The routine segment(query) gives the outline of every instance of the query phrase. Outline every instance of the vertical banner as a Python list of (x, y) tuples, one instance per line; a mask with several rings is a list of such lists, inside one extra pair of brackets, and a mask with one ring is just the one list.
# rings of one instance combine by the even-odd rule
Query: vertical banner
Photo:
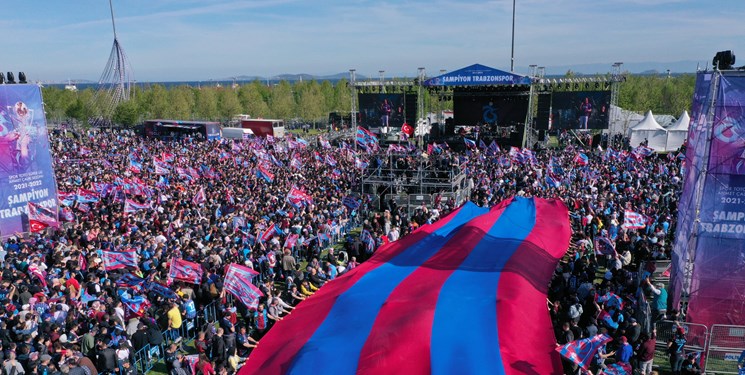
[(58, 209), (56, 185), (49, 145), (44, 111), (42, 105), (41, 90), (39, 86), (31, 84), (0, 85), (0, 238), (10, 236), (17, 232), (25, 232), (30, 231), (28, 217), (28, 203), (31, 202), (47, 209), (54, 213), (56, 219)]
[[(676, 237), (673, 262), (674, 284), (674, 296), (680, 289), (689, 293), (688, 314), (690, 321), (707, 325), (719, 323), (738, 324), (745, 316), (743, 301), (745, 296), (745, 77), (724, 73), (717, 77), (717, 73), (699, 73), (693, 106), (693, 114), (686, 155), (686, 167), (685, 184), (679, 207), (679, 231)], [(715, 82), (717, 88), (713, 109), (710, 90)], [(685, 268), (692, 258), (694, 264), (690, 270)], [(706, 116), (712, 109), (714, 116)]]

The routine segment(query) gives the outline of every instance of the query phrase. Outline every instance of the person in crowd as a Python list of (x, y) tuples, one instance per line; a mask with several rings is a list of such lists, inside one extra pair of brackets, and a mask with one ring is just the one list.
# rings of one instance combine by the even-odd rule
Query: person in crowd
[(685, 357), (684, 350), (687, 342), (685, 328), (681, 326), (677, 326), (674, 336), (670, 340), (667, 344), (671, 368), (673, 375), (681, 375), (682, 367)]

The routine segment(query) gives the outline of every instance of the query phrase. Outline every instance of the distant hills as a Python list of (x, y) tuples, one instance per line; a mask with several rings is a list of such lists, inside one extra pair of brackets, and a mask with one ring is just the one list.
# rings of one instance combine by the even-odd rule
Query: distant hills
[[(667, 74), (668, 69), (671, 74), (695, 73), (697, 69), (703, 69), (710, 66), (711, 61), (703, 61), (686, 60), (670, 62), (646, 62), (624, 63), (621, 71), (637, 74), (647, 75), (656, 74)], [(238, 82), (248, 82), (256, 80), (277, 82), (282, 80), (291, 81), (322, 80), (336, 81), (343, 79), (349, 79), (349, 71), (328, 75), (317, 75), (305, 73), (292, 74), (288, 73), (270, 76), (246, 75), (240, 75), (215, 79), (196, 79), (192, 82), (230, 82), (234, 80)], [(612, 63), (584, 63), (586, 64), (562, 65), (552, 66), (546, 65), (545, 74), (549, 76), (562, 76), (571, 70), (574, 74), (583, 75), (605, 74), (610, 72)], [(74, 79), (70, 82), (78, 84), (94, 84), (95, 81), (83, 79)], [(520, 74), (527, 74), (531, 69), (527, 66), (518, 66), (516, 72)], [(388, 73), (388, 76), (401, 77), (407, 76), (413, 78), (416, 73), (411, 72), (404, 74), (394, 74)], [(361, 81), (378, 78), (364, 75), (358, 72), (356, 78)], [(490, 64), (486, 62), (481, 62), (485, 65), (507, 70), (499, 64)], [(53, 84), (66, 84), (68, 80), (56, 82), (43, 82)], [(142, 84), (148, 81), (137, 81)]]

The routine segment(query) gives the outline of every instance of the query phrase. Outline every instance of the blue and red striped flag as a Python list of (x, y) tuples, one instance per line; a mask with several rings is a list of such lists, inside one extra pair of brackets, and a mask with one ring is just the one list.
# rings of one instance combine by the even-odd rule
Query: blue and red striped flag
[(377, 250), (372, 258), (327, 284), (269, 330), (238, 375), (261, 373), (277, 374), (317, 372), (320, 365), (324, 373), (343, 374), (394, 374), (450, 373), (521, 374), (525, 368), (536, 374), (561, 374), (561, 356), (556, 350), (550, 317), (545, 309), (546, 293), (545, 289), (556, 266), (568, 247), (571, 230), (566, 207), (558, 200), (516, 198), (488, 210), (469, 202), (449, 215)]
[(574, 161), (577, 165), (582, 166), (588, 165), (589, 161), (589, 159), (587, 155), (583, 153), (577, 153), (577, 154), (574, 159)]
[(632, 370), (630, 363), (621, 363), (617, 362), (612, 364), (607, 365), (603, 372), (603, 375), (632, 375)]
[(492, 140), (492, 141), (488, 147), (491, 153), (496, 154), (501, 151), (498, 145), (495, 140)]
[(589, 370), (589, 366), (598, 349), (612, 340), (610, 336), (604, 334), (600, 334), (590, 338), (576, 340), (556, 348), (556, 350), (564, 357), (576, 364), (584, 370)]
[(148, 291), (153, 292), (163, 297), (170, 299), (178, 299), (179, 297), (176, 292), (164, 285), (154, 281), (152, 282), (147, 282), (143, 285)]
[(623, 299), (619, 296), (614, 293), (610, 292), (606, 292), (604, 295), (600, 296), (596, 294), (595, 299), (600, 305), (605, 304), (609, 307), (622, 308), (623, 306)]
[(123, 207), (123, 212), (128, 213), (132, 213), (136, 212), (140, 210), (149, 209), (151, 208), (150, 204), (142, 204), (138, 202), (131, 199), (125, 199), (124, 208)]
[(112, 251), (106, 251), (105, 249), (102, 253), (102, 258), (104, 265), (106, 271), (114, 270), (129, 267), (134, 268), (138, 268), (137, 259), (137, 254), (135, 250), (127, 250), (118, 252)]
[(257, 176), (264, 179), (265, 180), (270, 183), (272, 183), (274, 179), (274, 174), (269, 171), (264, 165), (259, 165), (257, 169)]
[(124, 275), (118, 279), (116, 283), (117, 287), (134, 289), (139, 291), (143, 286), (145, 279), (141, 278), (130, 273)]
[(617, 254), (615, 249), (615, 245), (606, 237), (597, 237), (596, 240), (595, 250), (596, 254), (601, 255), (609, 255), (614, 256)]
[(476, 149), (476, 142), (473, 140), (464, 137), (463, 139), (465, 144), (466, 148), (471, 149)]
[(255, 286), (251, 282), (254, 276), (258, 275), (258, 273), (250, 268), (236, 264), (230, 264), (227, 268), (224, 284), (224, 289), (240, 300), (246, 307), (255, 309), (258, 305), (259, 299), (264, 294)]
[(201, 283), (202, 275), (202, 269), (201, 265), (196, 263), (174, 258), (171, 262), (170, 267), (169, 276), (173, 279), (199, 285)]

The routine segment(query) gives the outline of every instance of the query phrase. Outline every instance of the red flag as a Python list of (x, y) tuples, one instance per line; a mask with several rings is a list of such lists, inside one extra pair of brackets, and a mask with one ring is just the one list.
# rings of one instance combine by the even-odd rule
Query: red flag
[(408, 123), (404, 122), (403, 126), (402, 124), (401, 132), (406, 134), (409, 137), (413, 136), (414, 132), (414, 128), (410, 125)]
[(57, 215), (50, 210), (32, 202), (28, 202), (27, 206), (28, 210), (29, 227), (31, 232), (39, 232), (51, 226), (56, 227), (58, 226)]

